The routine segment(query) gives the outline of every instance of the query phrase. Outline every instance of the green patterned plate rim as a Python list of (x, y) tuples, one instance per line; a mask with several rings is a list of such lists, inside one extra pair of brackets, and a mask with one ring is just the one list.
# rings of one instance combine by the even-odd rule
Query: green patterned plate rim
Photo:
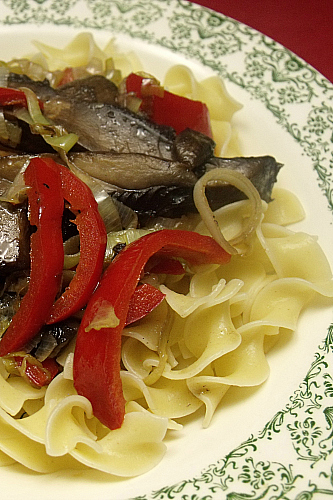
[[(104, 32), (114, 36), (123, 35), (151, 46), (163, 48), (188, 60), (197, 62), (223, 77), (225, 81), (247, 95), (248, 99), (264, 107), (276, 124), (298, 147), (299, 155), (307, 159), (315, 175), (316, 183), (331, 219), (333, 207), (332, 184), (333, 154), (333, 85), (304, 61), (274, 41), (247, 26), (227, 17), (184, 0), (1, 0), (0, 5), (0, 38), (2, 45), (6, 45), (6, 38), (1, 32), (18, 31), (24, 27), (45, 27), (83, 31)], [(276, 412), (259, 432), (255, 432), (220, 459), (206, 466), (200, 473), (168, 485), (160, 478), (160, 488), (150, 489), (148, 479), (146, 489), (127, 489), (123, 482), (123, 497), (139, 500), (199, 500), (226, 499), (230, 500), (263, 499), (305, 500), (327, 498), (333, 494), (333, 323), (319, 334), (318, 346), (312, 357), (312, 361), (301, 383), (290, 396), (284, 407)], [(96, 496), (100, 499), (115, 499), (111, 483), (100, 495), (96, 485)], [(273, 452), (287, 447), (289, 451), (284, 455)], [(37, 492), (39, 476), (34, 476)], [(5, 498), (18, 498), (9, 494)], [(84, 498), (83, 492), (78, 498)]]

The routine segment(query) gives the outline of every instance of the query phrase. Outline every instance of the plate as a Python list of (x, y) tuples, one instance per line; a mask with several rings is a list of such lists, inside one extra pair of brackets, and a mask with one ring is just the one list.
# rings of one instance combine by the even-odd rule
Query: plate
[[(333, 85), (306, 63), (274, 41), (235, 20), (183, 0), (3, 0), (0, 4), (1, 41), (0, 56), (4, 60), (25, 54), (32, 48), (31, 41), (35, 39), (63, 47), (78, 31), (90, 31), (102, 47), (112, 36), (120, 48), (135, 50), (144, 64), (146, 70), (161, 78), (170, 65), (179, 63), (188, 65), (199, 80), (214, 73), (222, 76), (230, 93), (245, 106), (234, 116), (244, 155), (270, 154), (285, 165), (279, 176), (279, 186), (291, 188), (301, 199), (308, 217), (297, 228), (318, 235), (320, 244), (333, 264), (332, 197), (333, 138), (332, 133)], [(40, 498), (54, 500), (59, 498), (87, 500), (94, 497), (100, 500), (138, 500), (248, 498), (316, 499), (333, 493), (332, 446), (333, 422), (333, 321), (332, 306), (328, 303), (308, 310), (302, 315), (296, 332), (282, 340), (269, 355), (270, 377), (264, 385), (255, 389), (235, 389), (226, 395), (209, 428), (202, 430), (200, 420), (189, 421), (184, 430), (168, 438), (168, 450), (166, 456), (156, 468), (140, 477), (131, 479), (118, 479), (93, 471), (85, 473), (66, 471), (44, 476), (30, 472), (17, 465), (0, 468), (1, 495), (8, 500), (24, 496), (25, 500)]]

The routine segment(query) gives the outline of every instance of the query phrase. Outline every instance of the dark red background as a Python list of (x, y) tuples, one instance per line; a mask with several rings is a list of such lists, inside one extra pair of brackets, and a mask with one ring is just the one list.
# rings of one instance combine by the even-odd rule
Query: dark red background
[(244, 23), (276, 40), (302, 58), (333, 82), (333, 0), (192, 0), (198, 4), (210, 8)]

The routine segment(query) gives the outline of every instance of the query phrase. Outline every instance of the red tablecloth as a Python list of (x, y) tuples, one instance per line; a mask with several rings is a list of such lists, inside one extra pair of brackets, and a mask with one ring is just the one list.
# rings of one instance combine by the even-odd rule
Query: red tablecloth
[(333, 0), (319, 0), (315, 1), (309, 0), (193, 0), (194, 2), (229, 16), (254, 28), (277, 41), (292, 51), (314, 67), (331, 81), (333, 82)]

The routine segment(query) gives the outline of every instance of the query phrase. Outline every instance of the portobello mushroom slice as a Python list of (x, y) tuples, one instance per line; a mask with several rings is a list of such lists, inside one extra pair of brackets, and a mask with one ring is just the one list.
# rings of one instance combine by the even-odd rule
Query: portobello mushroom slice
[(117, 104), (119, 94), (117, 86), (113, 82), (101, 75), (93, 75), (81, 79), (77, 79), (72, 82), (62, 85), (56, 89), (56, 93), (64, 98), (80, 102), (93, 102), (109, 104)]
[(73, 101), (84, 102), (117, 103), (118, 93), (118, 89), (116, 85), (102, 75), (94, 75), (79, 79), (73, 80), (75, 81), (60, 86), (55, 89), (50, 84), (48, 80), (36, 81), (25, 75), (13, 73), (9, 73), (8, 78), (8, 87), (15, 88), (27, 87), (33, 91), (39, 99), (44, 102), (49, 100), (58, 95)]
[(189, 167), (187, 163), (163, 159), (155, 156), (139, 153), (95, 153), (87, 152), (85, 153), (73, 153), (69, 155), (69, 159), (74, 165), (90, 175), (104, 182), (118, 187), (124, 189), (143, 189), (157, 185), (166, 185), (193, 186), (198, 178)]
[[(213, 156), (215, 144), (212, 139), (198, 132), (188, 129), (177, 135), (172, 127), (158, 125), (152, 122), (140, 113), (133, 113), (121, 104), (123, 100), (116, 86), (104, 76), (96, 75), (76, 80), (55, 89), (50, 86), (48, 80), (41, 81), (34, 81), (25, 75), (10, 74), (8, 80), (8, 86), (15, 88), (26, 87), (30, 88), (44, 104), (43, 111), (44, 115), (56, 125), (60, 125), (69, 132), (79, 135), (79, 145), (88, 151), (101, 152), (111, 151), (119, 153), (144, 153), (167, 160), (178, 161), (182, 163), (188, 163), (191, 168), (197, 167)], [(26, 138), (28, 134), (26, 125), (22, 125), (24, 142), (18, 149), (29, 152), (38, 152), (38, 146), (41, 152), (48, 152), (48, 147), (37, 143), (36, 139), (31, 138), (32, 147)]]
[(29, 254), (30, 248), (29, 240), (30, 232), (30, 227), (27, 215), (26, 208), (21, 206), (15, 206), (6, 202), (0, 202), (0, 275), (5, 276), (15, 271), (29, 268), (30, 262), (30, 258)]
[(188, 130), (177, 137), (173, 128), (155, 124), (139, 113), (133, 113), (120, 104), (122, 100), (116, 86), (109, 80), (103, 76), (97, 75), (75, 80), (56, 89), (52, 88), (47, 80), (41, 82), (31, 80), (28, 76), (9, 73), (8, 86), (15, 88), (26, 87), (30, 88), (44, 104), (44, 115), (56, 124), (62, 126), (69, 132), (75, 133), (80, 136), (79, 143), (89, 151), (107, 151), (145, 153), (159, 156), (166, 159), (173, 159), (187, 162), (193, 166), (199, 165), (209, 157), (213, 155), (215, 144), (211, 139), (197, 132)]
[[(239, 171), (249, 178), (257, 189), (262, 199), (268, 203), (271, 199), (271, 192), (281, 166), (272, 156), (225, 158), (212, 158), (206, 163), (190, 171), (188, 164), (169, 161), (143, 154), (134, 154), (92, 153), (84, 152), (69, 154), (69, 159), (79, 168), (94, 178), (101, 180), (104, 187), (113, 198), (118, 200), (131, 208), (138, 214), (141, 225), (148, 218), (161, 216), (166, 217), (178, 217), (187, 213), (195, 213), (196, 209), (193, 199), (193, 187), (197, 179), (201, 177), (205, 172), (215, 168), (226, 168)], [(206, 188), (207, 197), (213, 210), (227, 204), (244, 198), (243, 194), (236, 188), (230, 185), (221, 185)], [(32, 157), (28, 155), (0, 157), (0, 174), (8, 184), (28, 161)], [(51, 156), (57, 161), (62, 161), (55, 155)]]
[(25, 347), (25, 350), (34, 356), (38, 360), (42, 362), (49, 357), (56, 357), (65, 346), (72, 340), (73, 340), (77, 332), (80, 322), (75, 318), (69, 318), (71, 319), (50, 325), (45, 325), (36, 337), (32, 340), (30, 344)]
[(78, 103), (58, 95), (44, 103), (44, 115), (54, 123), (63, 127), (69, 132), (79, 135), (79, 144), (90, 151), (111, 151), (119, 153), (128, 153), (133, 152), (147, 154), (171, 160), (175, 135), (174, 130), (168, 127), (161, 127), (124, 108), (108, 104), (92, 103)]
[(23, 74), (19, 74), (11, 72), (8, 76), (7, 83), (8, 87), (17, 89), (23, 87), (30, 88), (36, 95), (40, 100), (45, 101), (52, 98), (56, 95), (56, 90), (52, 87), (47, 79), (39, 81), (32, 80), (31, 78)]
[[(151, 154), (171, 160), (172, 145), (175, 138), (175, 131), (169, 127), (161, 127), (122, 107), (110, 103), (108, 98), (102, 102), (98, 100), (103, 96), (103, 92), (96, 94), (96, 87), (90, 83), (96, 80), (95, 76), (90, 78), (88, 84), (85, 83), (86, 78), (53, 90), (48, 81), (36, 82), (24, 75), (18, 75), (11, 73), (8, 79), (8, 86), (15, 88), (24, 86), (30, 88), (44, 104), (43, 114), (57, 125), (61, 125), (68, 131), (78, 135), (80, 145), (91, 151), (135, 152)], [(98, 80), (105, 79), (104, 77), (98, 77)]]
[[(240, 172), (250, 180), (259, 192), (261, 198), (268, 203), (271, 201), (271, 195), (274, 184), (277, 180), (277, 176), (283, 164), (277, 162), (274, 157), (267, 155), (256, 157), (244, 157), (224, 158), (212, 157), (204, 167), (199, 167), (195, 172), (198, 178), (206, 172), (215, 168), (226, 168)], [(218, 188), (208, 187), (207, 190), (212, 209), (219, 208), (221, 197), (228, 200), (226, 204), (239, 200), (239, 192), (235, 187), (229, 186), (221, 186)]]
[[(97, 179), (105, 183), (118, 186), (124, 189), (139, 189), (146, 188), (153, 185), (176, 185), (193, 186), (197, 180), (197, 176), (191, 171), (188, 164), (170, 160), (166, 160), (153, 156), (137, 153), (103, 153), (82, 152), (68, 154), (68, 159), (77, 167), (92, 177)], [(22, 155), (8, 154), (4, 156), (0, 156), (0, 196), (2, 196), (14, 181), (18, 173), (24, 170), (29, 163), (30, 159), (37, 155), (24, 154)], [(59, 163), (63, 163), (63, 160), (55, 154), (41, 154), (40, 157), (46, 156), (52, 158)]]
[[(110, 187), (109, 192), (113, 198), (118, 200), (128, 206), (138, 214), (139, 221), (143, 226), (150, 218), (161, 217), (175, 218), (190, 213), (197, 213), (193, 198), (193, 187), (183, 186), (163, 186), (159, 185), (143, 189), (114, 189)], [(210, 163), (206, 164), (196, 171), (198, 178), (206, 172), (215, 168), (226, 168), (238, 171), (247, 177), (253, 183), (262, 199), (267, 202), (271, 201), (271, 193), (279, 171), (282, 165), (269, 155), (260, 157), (245, 157), (225, 159), (216, 158)], [(206, 189), (206, 196), (213, 211), (226, 205), (245, 198), (244, 194), (235, 187), (229, 184), (209, 186)]]

